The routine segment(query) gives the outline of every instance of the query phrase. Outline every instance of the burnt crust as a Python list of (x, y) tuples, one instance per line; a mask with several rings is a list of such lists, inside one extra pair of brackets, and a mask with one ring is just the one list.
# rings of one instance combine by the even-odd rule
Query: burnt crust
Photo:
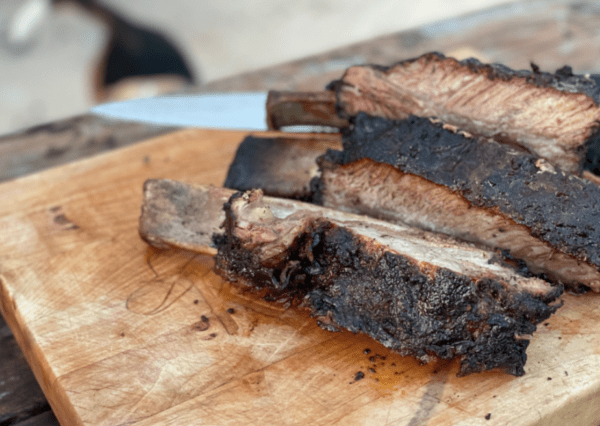
[(363, 239), (346, 229), (321, 218), (313, 220), (296, 237), (283, 255), (266, 262), (235, 235), (236, 218), (230, 204), (239, 198), (239, 194), (225, 205), (227, 237), (214, 240), (220, 249), (216, 257), (216, 271), (226, 278), (275, 299), (285, 300), (308, 307), (314, 316), (328, 318), (321, 326), (331, 330), (332, 325), (367, 334), (403, 355), (413, 355), (425, 363), (436, 358), (449, 359), (457, 357), (461, 360), (459, 376), (496, 368), (517, 376), (523, 375), (527, 356), (525, 352), (529, 342), (524, 336), (534, 332), (537, 324), (550, 316), (559, 306), (549, 306), (562, 292), (560, 285), (546, 293), (535, 295), (506, 286), (492, 278), (475, 279), (443, 268), (426, 268), (407, 256), (366, 245)]
[[(571, 66), (564, 66), (558, 69), (553, 73), (541, 71), (536, 64), (531, 63), (532, 70), (514, 70), (504, 65), (496, 63), (490, 64), (484, 64), (474, 58), (469, 58), (459, 62), (473, 72), (483, 74), (490, 79), (500, 79), (504, 81), (509, 81), (515, 78), (523, 78), (529, 83), (539, 87), (552, 87), (562, 92), (575, 93), (582, 93), (593, 99), (596, 105), (600, 105), (600, 75), (591, 75), (587, 76), (574, 74)], [(426, 54), (441, 60), (446, 58), (443, 54), (436, 52)]]
[(549, 243), (558, 249), (592, 265), (600, 267), (600, 226), (600, 187), (588, 181), (552, 168), (536, 157), (490, 140), (466, 137), (448, 130), (428, 119), (412, 116), (406, 120), (394, 121), (359, 113), (355, 121), (354, 129), (343, 138), (344, 150), (342, 154), (330, 154), (343, 164), (363, 158), (367, 158), (394, 166), (405, 172), (421, 176), (433, 182), (450, 188), (476, 206), (497, 210), (516, 222), (529, 228), (533, 236)]

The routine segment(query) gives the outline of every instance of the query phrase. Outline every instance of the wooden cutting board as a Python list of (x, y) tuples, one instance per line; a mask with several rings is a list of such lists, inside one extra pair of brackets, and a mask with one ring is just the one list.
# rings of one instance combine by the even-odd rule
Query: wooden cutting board
[(148, 247), (136, 234), (144, 181), (149, 178), (168, 178), (220, 185), (237, 146), (245, 133), (188, 129), (127, 148), (0, 185), (0, 307), (62, 425), (244, 425), (248, 424), (357, 425), (562, 425), (569, 424), (598, 426), (600, 419), (600, 295), (564, 296), (564, 308), (539, 328), (531, 342), (525, 377), (516, 378), (495, 371), (458, 378), (456, 362), (437, 362), (421, 366), (415, 359), (394, 354), (369, 338), (348, 332), (332, 333), (322, 330), (306, 312), (274, 305), (240, 293), (212, 272), (212, 258), (171, 250), (161, 251)]

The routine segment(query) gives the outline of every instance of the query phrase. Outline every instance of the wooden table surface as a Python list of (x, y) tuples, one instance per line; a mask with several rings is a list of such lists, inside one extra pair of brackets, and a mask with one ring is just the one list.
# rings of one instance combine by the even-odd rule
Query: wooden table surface
[[(552, 71), (566, 64), (571, 65), (576, 73), (600, 72), (600, 34), (597, 30), (600, 26), (600, 4), (589, 1), (545, 1), (511, 4), (357, 44), (300, 60), (210, 83), (201, 87), (198, 91), (252, 91), (273, 89), (298, 90), (320, 90), (330, 81), (340, 77), (345, 68), (354, 64), (367, 63), (389, 64), (433, 50), (461, 58), (475, 56), (485, 61), (500, 62), (517, 69), (527, 68), (532, 61), (543, 70)], [(0, 138), (0, 180), (4, 181), (144, 140), (175, 129), (109, 120), (91, 115), (84, 115), (44, 125)], [(58, 424), (50, 409), (8, 327), (0, 316), (0, 336), (2, 347), (0, 354), (0, 425), (54, 425)]]

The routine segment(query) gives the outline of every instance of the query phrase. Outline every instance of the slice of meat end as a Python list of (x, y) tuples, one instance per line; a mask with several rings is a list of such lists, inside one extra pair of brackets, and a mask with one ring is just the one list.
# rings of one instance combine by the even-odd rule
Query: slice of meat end
[(349, 68), (340, 80), (333, 85), (337, 88), (337, 106), (342, 118), (353, 118), (360, 112), (391, 119), (403, 119), (412, 114), (423, 117), (436, 117), (467, 132), (522, 146), (567, 172), (580, 174), (583, 166), (590, 170), (598, 169), (598, 158), (586, 158), (589, 144), (597, 145), (598, 123), (600, 119), (598, 76), (575, 76), (567, 66), (553, 74), (540, 72), (535, 66), (533, 71), (514, 71), (499, 64), (485, 65), (472, 58), (461, 62), (437, 53), (428, 53), (417, 58), (400, 62), (389, 67), (373, 66), (357, 66)]
[[(353, 131), (344, 141), (344, 152), (331, 161), (345, 165), (365, 159), (392, 166), (403, 173), (392, 175), (405, 187), (396, 194), (401, 198), (410, 195), (420, 207), (397, 207), (410, 210), (406, 221), (422, 221), (424, 227), (438, 230), (487, 245), (497, 244), (515, 257), (525, 260), (534, 272), (546, 270), (551, 278), (558, 279), (572, 286), (580, 282), (599, 292), (598, 270), (600, 261), (600, 187), (594, 183), (554, 169), (550, 164), (538, 158), (492, 141), (469, 137), (445, 129), (429, 120), (413, 116), (406, 120), (396, 121), (359, 114)], [(370, 192), (382, 191), (380, 203), (387, 203), (388, 207), (381, 206), (382, 211), (389, 207), (391, 194), (385, 195), (386, 189), (371, 187)], [(363, 208), (374, 208), (373, 202), (366, 193), (362, 198)], [(388, 169), (378, 166), (376, 172), (382, 177)], [(483, 228), (469, 230), (469, 220)], [(500, 244), (515, 244), (511, 247), (504, 247)], [(352, 201), (357, 195), (348, 194)], [(408, 204), (397, 199), (397, 204)], [(445, 203), (448, 209), (444, 218)], [(423, 200), (429, 193), (431, 199)], [(525, 237), (526, 230), (532, 238)], [(414, 184), (414, 190), (406, 187)]]
[(460, 358), (460, 375), (497, 368), (513, 375), (523, 375), (528, 341), (526, 336), (536, 330), (536, 324), (550, 316), (560, 305), (553, 304), (562, 292), (562, 286), (552, 286), (541, 279), (524, 277), (497, 262), (494, 253), (420, 230), (290, 200), (285, 211), (274, 205), (259, 190), (245, 193), (236, 193), (225, 206), (225, 238), (219, 238), (215, 269), (225, 278), (273, 298), (287, 300), (310, 309), (327, 329), (338, 327), (366, 334), (401, 354), (414, 356), (424, 362), (439, 358), (445, 359)]
[(180, 248), (214, 256), (217, 251), (213, 239), (213, 233), (219, 233), (219, 226), (223, 223), (225, 216), (222, 206), (230, 198), (234, 191), (210, 186), (195, 186), (181, 182), (165, 179), (149, 179), (143, 185), (143, 200), (138, 230), (142, 239), (152, 246), (159, 248)]
[(339, 117), (335, 108), (336, 96), (333, 91), (310, 92), (269, 91), (266, 107), (267, 115), (267, 122), (269, 129), (279, 129), (291, 126), (317, 126), (337, 128), (343, 128), (348, 127), (349, 123), (346, 119)]
[(358, 160), (342, 166), (334, 160), (337, 156), (333, 154), (319, 158), (321, 177), (315, 183), (315, 202), (327, 207), (378, 218), (393, 223), (404, 223), (430, 231), (437, 232), (493, 249), (499, 249), (508, 257), (507, 261), (515, 260), (525, 262), (526, 270), (536, 275), (542, 275), (551, 282), (562, 283), (571, 290), (580, 291), (581, 286), (597, 288), (600, 278), (600, 273), (597, 268), (568, 254), (559, 251), (547, 243), (531, 235), (530, 229), (501, 214), (495, 209), (477, 207), (462, 196), (445, 187), (411, 174), (407, 174), (392, 166), (367, 159)]
[[(196, 185), (168, 179), (149, 179), (144, 183), (143, 192), (143, 199), (138, 230), (141, 238), (149, 244), (158, 248), (179, 248), (203, 254), (214, 255), (218, 252), (215, 241), (222, 237), (224, 232), (223, 225), (225, 218), (224, 205), (236, 191), (207, 185)], [(272, 208), (283, 214), (293, 212), (297, 208), (293, 201), (277, 198), (265, 197)]]
[(229, 168), (224, 187), (243, 191), (259, 188), (267, 195), (309, 201), (312, 196), (309, 181), (319, 173), (316, 158), (323, 154), (328, 148), (335, 149), (341, 149), (341, 136), (323, 135), (309, 137), (297, 135), (286, 137), (269, 138), (249, 136), (244, 139), (236, 151), (235, 157)]

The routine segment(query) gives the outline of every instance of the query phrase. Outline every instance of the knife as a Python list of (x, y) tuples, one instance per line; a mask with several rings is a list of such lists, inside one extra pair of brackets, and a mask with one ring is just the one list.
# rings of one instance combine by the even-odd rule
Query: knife
[(91, 108), (90, 113), (114, 119), (143, 122), (155, 125), (228, 129), (262, 131), (267, 130), (266, 119), (266, 108), (267, 92), (245, 92), (243, 93), (218, 93), (191, 95), (168, 96), (138, 99), (104, 104)]

